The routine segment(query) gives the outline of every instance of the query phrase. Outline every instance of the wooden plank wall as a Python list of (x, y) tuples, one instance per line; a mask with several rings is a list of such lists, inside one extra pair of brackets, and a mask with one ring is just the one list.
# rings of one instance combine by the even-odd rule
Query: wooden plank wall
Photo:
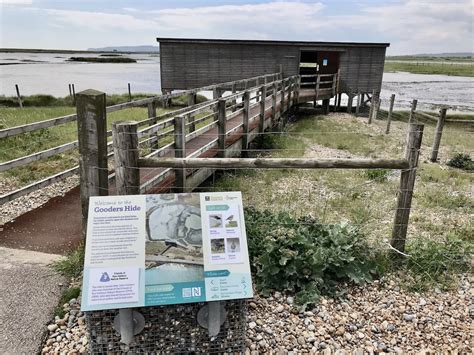
[(161, 59), (161, 84), (163, 89), (190, 89), (210, 85), (216, 83), (238, 80), (265, 74), (271, 74), (279, 71), (279, 65), (282, 64), (285, 77), (297, 74), (299, 49), (291, 46), (272, 46), (227, 44), (201, 44), (169, 43), (160, 43)]
[[(231, 81), (277, 72), (281, 63), (285, 77), (298, 74), (300, 49), (306, 48), (298, 45), (248, 44), (162, 42), (160, 46), (161, 56), (161, 83), (163, 89), (179, 89), (183, 90), (210, 85), (215, 83)], [(380, 91), (382, 79), (386, 47), (362, 47), (348, 46), (343, 48), (340, 59), (341, 76), (340, 81), (340, 92), (365, 92)], [(318, 49), (341, 51), (341, 47), (333, 48), (325, 46)], [(317, 49), (317, 47), (312, 46), (306, 49)]]

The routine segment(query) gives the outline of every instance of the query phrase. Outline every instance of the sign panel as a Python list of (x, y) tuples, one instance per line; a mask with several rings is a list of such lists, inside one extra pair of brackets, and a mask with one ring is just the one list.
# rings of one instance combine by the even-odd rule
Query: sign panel
[(81, 310), (84, 311), (236, 299), (253, 297), (252, 286), (242, 201), (240, 192), (202, 193), (90, 197)]

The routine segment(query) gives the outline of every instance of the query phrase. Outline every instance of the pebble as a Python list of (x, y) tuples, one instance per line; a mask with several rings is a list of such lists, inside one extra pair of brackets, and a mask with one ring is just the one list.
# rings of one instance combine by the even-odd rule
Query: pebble
[(57, 328), (58, 330), (58, 325), (56, 324), (51, 324), (47, 326), (47, 327), (50, 332), (54, 332)]
[(414, 315), (410, 314), (404, 314), (403, 316), (405, 321), (413, 321), (414, 317)]

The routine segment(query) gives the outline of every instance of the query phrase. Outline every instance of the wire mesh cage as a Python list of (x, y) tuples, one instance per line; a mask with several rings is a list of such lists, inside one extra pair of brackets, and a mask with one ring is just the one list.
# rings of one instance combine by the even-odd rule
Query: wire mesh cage
[(222, 354), (242, 354), (245, 349), (245, 344), (247, 304), (246, 300), (234, 300), (224, 302), (227, 315), (218, 335), (213, 339), (209, 337), (207, 329), (202, 328), (197, 321), (197, 314), (199, 310), (206, 303), (199, 303), (165, 306), (136, 308), (136, 311), (140, 312), (145, 318), (145, 326), (142, 332), (134, 337), (134, 341), (129, 345), (121, 344), (120, 335), (114, 328), (114, 320), (119, 310), (109, 310), (86, 312), (86, 320), (90, 335), (90, 352), (94, 354)]

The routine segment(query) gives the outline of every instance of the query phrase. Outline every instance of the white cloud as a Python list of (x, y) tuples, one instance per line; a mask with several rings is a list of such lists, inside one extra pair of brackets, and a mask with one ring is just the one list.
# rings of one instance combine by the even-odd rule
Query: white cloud
[(81, 26), (92, 29), (120, 29), (129, 31), (146, 30), (151, 30), (156, 29), (156, 22), (151, 20), (142, 19), (129, 15), (99, 12), (77, 11), (50, 9), (46, 9), (47, 13), (54, 16), (53, 21), (65, 23), (70, 25)]
[(0, 5), (15, 6), (24, 6), (31, 5), (33, 2), (33, 0), (0, 0)]

